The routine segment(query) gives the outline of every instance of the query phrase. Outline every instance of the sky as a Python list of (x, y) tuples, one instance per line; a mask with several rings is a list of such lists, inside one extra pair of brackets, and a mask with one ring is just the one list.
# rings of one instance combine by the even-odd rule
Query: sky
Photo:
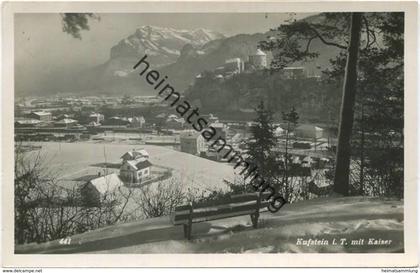
[(265, 32), (272, 28), (276, 27), (291, 17), (298, 19), (311, 15), (307, 13), (294, 14), (286, 13), (201, 13), (115, 13), (99, 14), (101, 21), (89, 20), (90, 31), (82, 31), (82, 40), (76, 39), (62, 31), (61, 16), (56, 13), (42, 14), (22, 13), (15, 15), (15, 67), (16, 78), (21, 80), (17, 85), (21, 88), (26, 89), (59, 70), (85, 68), (101, 64), (108, 60), (111, 47), (115, 45), (121, 40), (134, 33), (136, 29), (142, 26), (149, 25), (182, 29), (191, 29), (204, 28), (220, 32), (228, 36), (243, 33), (250, 33)]

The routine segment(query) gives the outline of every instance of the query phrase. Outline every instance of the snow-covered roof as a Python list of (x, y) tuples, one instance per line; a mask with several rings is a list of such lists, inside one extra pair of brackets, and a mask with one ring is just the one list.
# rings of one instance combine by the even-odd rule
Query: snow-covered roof
[(135, 117), (131, 118), (131, 122), (140, 121), (140, 122), (144, 122), (145, 120), (146, 119), (142, 116), (138, 117)]
[(51, 113), (49, 112), (31, 112), (34, 114), (40, 116), (47, 115), (51, 115)]
[(132, 166), (135, 170), (141, 170), (151, 166), (153, 165), (146, 159), (141, 158), (141, 159), (132, 160), (128, 160), (127, 163)]
[(149, 153), (145, 150), (144, 149), (141, 149), (137, 150), (133, 151), (133, 152), (135, 155), (138, 154), (145, 157), (149, 157)]
[(247, 121), (246, 126), (251, 127), (257, 125), (258, 123), (254, 121), (249, 121), (251, 122), (248, 122)]
[(308, 156), (304, 158), (303, 161), (310, 162), (312, 162), (313, 161), (311, 157), (309, 156)]
[(283, 70), (303, 70), (306, 68), (302, 67), (284, 67)]
[(60, 120), (55, 123), (60, 124), (68, 124), (75, 123), (78, 121), (73, 119), (63, 118), (65, 119)]
[(180, 138), (183, 139), (196, 139), (201, 135), (197, 132), (192, 130), (186, 130), (182, 132), (181, 131)]
[(236, 61), (236, 63), (241, 61), (241, 59), (239, 58), (231, 58), (233, 59), (229, 59), (225, 60), (225, 63), (235, 63)]
[(299, 125), (296, 129), (297, 130), (310, 130), (323, 131), (323, 129), (314, 125), (306, 124), (301, 124), (303, 125)]
[(183, 118), (177, 118), (176, 115), (171, 115), (174, 116), (175, 116), (175, 118), (170, 116), (167, 118), (166, 122), (174, 122), (181, 123), (185, 123), (185, 119)]
[(146, 150), (142, 149), (134, 150), (134, 149), (131, 151), (129, 151), (123, 154), (121, 157), (122, 159), (125, 155), (129, 155), (132, 159), (135, 159), (137, 157), (143, 157), (147, 158), (149, 157), (149, 153)]
[(116, 173), (111, 173), (113, 174), (110, 174), (93, 179), (89, 182), (102, 194), (103, 194), (115, 191), (117, 188), (124, 185), (120, 178), (119, 177)]
[(225, 128), (225, 125), (224, 124), (219, 122), (216, 122), (209, 125), (215, 128)]
[(19, 124), (38, 124), (42, 122), (36, 119), (21, 119), (19, 120), (14, 121)]
[(98, 113), (93, 113), (89, 115), (91, 116), (89, 117), (99, 117), (104, 116), (102, 114)]
[(297, 164), (301, 163), (301, 161), (299, 157), (297, 156), (295, 156), (292, 161), (293, 163)]
[(87, 125), (92, 126), (100, 126), (100, 123), (94, 122), (96, 121), (92, 121)]
[(257, 49), (255, 54), (253, 55), (260, 56), (266, 56), (266, 52), (265, 54), (261, 49)]

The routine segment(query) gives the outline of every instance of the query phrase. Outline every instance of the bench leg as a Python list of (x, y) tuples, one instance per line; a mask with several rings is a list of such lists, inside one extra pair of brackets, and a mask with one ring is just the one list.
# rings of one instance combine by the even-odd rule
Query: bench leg
[(258, 225), (259, 213), (255, 213), (250, 215), (251, 216), (251, 220), (252, 222), (253, 228), (258, 228)]
[(189, 225), (188, 229), (187, 238), (189, 240), (191, 240), (192, 226), (193, 225)]
[(191, 240), (192, 225), (184, 224), (184, 237), (188, 239), (189, 240)]
[(188, 234), (188, 225), (184, 224), (183, 226), (184, 232), (184, 238), (187, 238)]

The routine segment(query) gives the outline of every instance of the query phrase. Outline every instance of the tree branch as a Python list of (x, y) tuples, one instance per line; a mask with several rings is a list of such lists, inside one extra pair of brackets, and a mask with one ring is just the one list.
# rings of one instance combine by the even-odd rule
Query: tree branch
[(313, 40), (314, 39), (318, 37), (316, 36), (311, 36), (313, 37), (309, 38), (306, 46), (305, 53), (308, 53), (309, 52), (309, 48), (311, 43)]
[(334, 42), (328, 41), (326, 41), (324, 37), (314, 28), (310, 26), (309, 25), (309, 29), (313, 32), (315, 33), (315, 34), (324, 44), (337, 47), (343, 49), (347, 49), (347, 46), (342, 45)]

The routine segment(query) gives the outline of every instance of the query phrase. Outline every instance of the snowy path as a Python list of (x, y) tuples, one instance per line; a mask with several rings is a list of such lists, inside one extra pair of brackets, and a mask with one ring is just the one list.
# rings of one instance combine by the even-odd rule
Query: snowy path
[[(346, 198), (326, 198), (307, 201), (285, 206), (282, 210), (274, 214), (267, 212), (261, 214), (259, 229), (252, 229), (249, 216), (243, 216), (196, 224), (193, 225), (193, 241), (188, 241), (183, 238), (183, 231), (181, 226), (175, 227), (169, 223), (169, 217), (155, 218), (137, 222), (112, 226), (86, 233), (72, 236), (70, 245), (60, 245), (58, 240), (38, 245), (34, 244), (16, 247), (16, 253), (80, 253), (84, 252), (99, 253), (234, 253), (253, 252), (268, 253), (287, 252), (292, 253), (309, 252), (403, 252), (403, 205), (401, 201), (361, 197), (348, 197)], [(328, 241), (329, 245), (303, 245), (309, 240)], [(368, 243), (370, 239), (386, 240), (389, 244), (376, 245)], [(333, 245), (333, 241), (339, 241), (344, 238), (348, 241), (344, 244)]]

